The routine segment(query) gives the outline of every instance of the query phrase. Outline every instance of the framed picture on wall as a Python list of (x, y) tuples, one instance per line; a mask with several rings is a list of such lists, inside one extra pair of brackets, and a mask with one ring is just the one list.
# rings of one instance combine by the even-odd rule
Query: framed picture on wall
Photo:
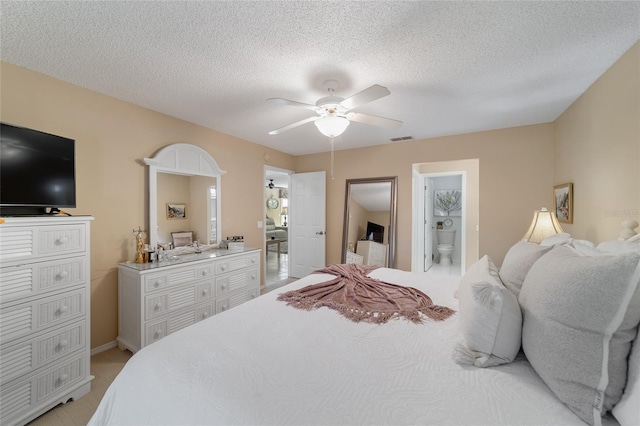
[(571, 224), (573, 223), (573, 183), (564, 183), (566, 184), (556, 185), (553, 190), (554, 194), (554, 210), (559, 222)]
[(167, 219), (186, 219), (186, 203), (167, 203), (167, 210), (166, 208)]

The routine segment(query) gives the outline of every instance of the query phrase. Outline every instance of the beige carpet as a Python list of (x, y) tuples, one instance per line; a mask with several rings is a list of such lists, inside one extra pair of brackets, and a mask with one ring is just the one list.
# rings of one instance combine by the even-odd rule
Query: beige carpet
[(91, 384), (91, 390), (88, 394), (77, 400), (62, 404), (56, 407), (32, 421), (27, 425), (40, 426), (85, 426), (95, 411), (104, 394), (111, 383), (132, 355), (129, 351), (122, 351), (118, 348), (114, 348), (91, 357), (91, 374), (95, 377)]

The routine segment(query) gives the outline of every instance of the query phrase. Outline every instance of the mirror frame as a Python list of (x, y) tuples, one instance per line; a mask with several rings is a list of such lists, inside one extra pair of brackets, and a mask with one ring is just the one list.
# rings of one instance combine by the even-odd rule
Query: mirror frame
[(388, 241), (389, 246), (387, 264), (387, 268), (395, 268), (396, 262), (395, 254), (396, 244), (397, 210), (397, 176), (391, 177), (378, 177), (370, 178), (346, 179), (345, 200), (344, 216), (343, 223), (343, 230), (342, 253), (341, 262), (345, 264), (348, 247), (349, 206), (351, 197), (351, 184), (380, 183), (385, 183), (387, 182), (391, 184), (390, 205), (390, 211)]
[(148, 167), (148, 179), (149, 237), (150, 247), (156, 247), (158, 242), (157, 229), (158, 225), (157, 210), (157, 173), (163, 173), (187, 176), (202, 176), (215, 177), (217, 196), (216, 215), (217, 219), (216, 228), (217, 243), (219, 243), (221, 234), (221, 178), (226, 172), (220, 169), (217, 163), (209, 153), (197, 146), (184, 143), (179, 143), (166, 146), (161, 149), (151, 158), (146, 158), (142, 160)]

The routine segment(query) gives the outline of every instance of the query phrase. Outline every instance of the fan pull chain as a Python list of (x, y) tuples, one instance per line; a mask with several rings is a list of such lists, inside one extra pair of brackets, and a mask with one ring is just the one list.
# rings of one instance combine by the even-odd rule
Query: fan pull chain
[(331, 152), (331, 169), (330, 173), (331, 175), (331, 179), (334, 180), (334, 138), (332, 137), (330, 138)]

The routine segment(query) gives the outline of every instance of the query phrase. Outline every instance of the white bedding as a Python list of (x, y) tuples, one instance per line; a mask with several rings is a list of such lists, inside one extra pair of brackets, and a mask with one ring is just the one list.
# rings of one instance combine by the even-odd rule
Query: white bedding
[[(308, 312), (295, 309), (275, 299), (281, 292), (330, 279), (331, 275), (315, 274), (175, 333), (143, 349), (132, 357), (110, 387), (89, 425), (123, 425), (302, 424), (389, 424), (554, 425), (585, 424), (556, 398), (521, 355), (513, 363), (491, 368), (457, 365), (451, 357), (452, 348), (461, 340), (456, 315), (443, 322), (428, 321), (420, 326), (400, 319), (381, 325), (351, 322), (334, 311), (324, 308)], [(379, 268), (370, 275), (386, 281), (415, 287), (427, 293), (435, 303), (457, 309), (457, 301), (453, 296), (460, 278), (419, 274)]]

